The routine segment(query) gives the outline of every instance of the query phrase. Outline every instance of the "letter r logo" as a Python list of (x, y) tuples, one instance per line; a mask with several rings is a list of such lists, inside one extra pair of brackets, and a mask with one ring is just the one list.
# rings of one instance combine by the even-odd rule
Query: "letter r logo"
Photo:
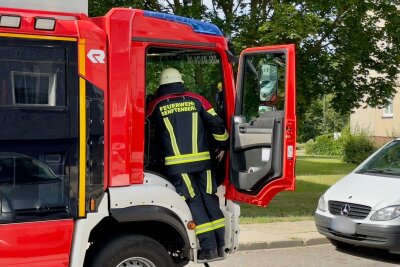
[(105, 52), (103, 50), (99, 50), (93, 49), (92, 50), (91, 49), (87, 55), (87, 56), (91, 62), (97, 64), (97, 63), (104, 64), (105, 62)]

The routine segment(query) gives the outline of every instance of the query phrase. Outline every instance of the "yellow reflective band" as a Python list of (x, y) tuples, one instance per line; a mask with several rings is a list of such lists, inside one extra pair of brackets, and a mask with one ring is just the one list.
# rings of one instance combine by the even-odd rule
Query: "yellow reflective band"
[(209, 223), (206, 223), (199, 225), (196, 226), (196, 229), (200, 229), (198, 230), (205, 228), (207, 228), (214, 225), (213, 224), (212, 222), (207, 222)]
[(225, 218), (222, 218), (211, 222), (212, 224), (216, 224), (221, 222), (225, 222)]
[(86, 149), (87, 143), (86, 139), (87, 135), (86, 128), (87, 127), (86, 122), (86, 82), (83, 78), (79, 78), (79, 208), (78, 213), (79, 217), (84, 217), (86, 214), (86, 166), (87, 168), (86, 161), (87, 163), (86, 154)]
[(181, 196), (183, 200), (186, 200), (185, 196)]
[(196, 234), (197, 235), (207, 232), (213, 231), (214, 229), (214, 227), (212, 223), (210, 222), (211, 223), (200, 224), (202, 225), (197, 225), (195, 230)]
[(220, 141), (226, 141), (229, 137), (229, 135), (226, 130), (225, 130), (224, 134), (220, 134), (220, 135), (217, 134), (213, 134), (215, 140)]
[(213, 228), (213, 230), (214, 230), (225, 227), (225, 223), (220, 223), (222, 224), (215, 225)]
[(225, 218), (221, 218), (223, 219), (214, 220), (216, 221), (211, 222), (213, 226), (214, 231), (216, 229), (218, 229), (224, 227), (225, 227)]
[(176, 155), (180, 155), (180, 152), (178, 147), (177, 144), (176, 138), (174, 133), (173, 128), (168, 118), (163, 118), (165, 125), (169, 133), (174, 154)]
[(165, 165), (174, 165), (188, 163), (197, 162), (201, 161), (210, 160), (210, 156), (206, 156), (202, 157), (198, 157), (194, 159), (191, 159), (179, 160), (171, 162), (165, 161)]
[(192, 113), (192, 153), (197, 153), (198, 151), (198, 146), (197, 142), (198, 136), (198, 114), (199, 113), (196, 112)]
[(191, 184), (191, 183), (190, 179), (186, 173), (183, 173), (182, 176), (187, 187), (190, 195), (193, 198), (195, 195), (195, 193)]
[(165, 165), (173, 165), (185, 163), (196, 162), (200, 161), (209, 160), (210, 159), (210, 155), (209, 152), (202, 152), (200, 153), (193, 154), (189, 154), (174, 156), (166, 157), (165, 160)]
[(74, 42), (77, 41), (77, 38), (69, 37), (48, 36), (41, 35), (23, 34), (5, 33), (0, 33), (0, 37), (22, 38), (31, 39), (51, 40), (62, 41), (70, 41)]
[(202, 156), (209, 156), (209, 152), (207, 151), (204, 152), (188, 154), (182, 154), (184, 155), (171, 156), (165, 158), (168, 160), (181, 159), (185, 159), (193, 157)]
[(215, 230), (220, 228), (225, 227), (225, 218), (220, 219), (216, 220), (215, 221), (199, 225), (197, 225), (195, 230), (196, 234), (197, 235)]
[(86, 60), (86, 40), (84, 39), (80, 39), (78, 45), (78, 53), (79, 63), (78, 65), (79, 69), (79, 73), (84, 76), (86, 75), (86, 64), (85, 66)]
[(212, 231), (215, 229), (211, 226), (205, 229), (199, 230), (194, 231), (196, 232), (196, 236), (197, 235), (208, 232)]
[(207, 175), (207, 186), (206, 193), (211, 194), (212, 192), (212, 180), (211, 171), (209, 170), (206, 171)]
[(217, 114), (213, 108), (210, 109), (206, 111), (213, 116), (217, 116)]

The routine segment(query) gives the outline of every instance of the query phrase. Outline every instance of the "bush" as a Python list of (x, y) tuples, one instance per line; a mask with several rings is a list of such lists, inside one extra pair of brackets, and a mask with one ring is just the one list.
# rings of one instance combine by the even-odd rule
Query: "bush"
[(343, 146), (342, 150), (343, 152), (342, 157), (342, 161), (350, 163), (354, 163), (358, 164), (362, 162), (369, 156), (374, 152), (375, 148), (373, 143), (366, 134), (361, 133), (357, 135), (346, 135), (343, 139)]
[(311, 140), (306, 143), (305, 146), (305, 153), (308, 155), (320, 155), (337, 156), (341, 156), (342, 145), (340, 139), (334, 141), (333, 134), (325, 134), (327, 135), (322, 135), (317, 137), (315, 141)]
[(363, 131), (357, 131), (357, 133), (353, 135), (350, 131), (350, 127), (348, 125), (342, 130), (340, 139), (334, 140), (333, 134), (322, 135), (317, 137), (314, 142), (312, 139), (305, 144), (305, 155), (319, 155), (336, 156), (340, 156), (343, 162), (353, 163), (358, 164), (365, 160), (366, 158), (374, 152), (375, 148), (372, 140), (368, 137), (368, 133)]

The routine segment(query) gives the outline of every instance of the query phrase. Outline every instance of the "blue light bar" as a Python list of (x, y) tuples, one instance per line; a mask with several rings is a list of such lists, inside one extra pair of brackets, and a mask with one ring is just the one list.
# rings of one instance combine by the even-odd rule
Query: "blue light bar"
[(144, 15), (150, 17), (166, 20), (180, 23), (188, 25), (192, 27), (195, 32), (206, 34), (221, 36), (223, 36), (223, 34), (219, 28), (215, 25), (211, 23), (199, 21), (199, 20), (192, 19), (175, 15), (158, 12), (150, 11), (144, 11)]

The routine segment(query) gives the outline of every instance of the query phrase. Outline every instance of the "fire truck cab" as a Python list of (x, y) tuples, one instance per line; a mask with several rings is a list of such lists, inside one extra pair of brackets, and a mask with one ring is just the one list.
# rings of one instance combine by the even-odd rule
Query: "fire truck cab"
[(146, 105), (157, 91), (159, 73), (166, 67), (176, 67), (183, 75), (186, 90), (201, 94), (210, 102), (229, 130), (231, 146), (229, 153), (221, 163), (215, 163), (213, 171), (217, 172), (221, 208), (225, 216), (226, 252), (233, 253), (238, 250), (240, 208), (236, 201), (265, 206), (281, 190), (294, 190), (295, 145), (296, 139), (295, 93), (295, 57), (293, 44), (245, 49), (238, 59), (238, 76), (235, 84), (233, 65), (237, 61), (221, 31), (213, 24), (168, 14), (124, 8), (114, 8), (102, 17), (88, 18), (86, 10), (75, 10), (80, 6), (72, 1), (56, 1), (49, 7), (32, 0), (4, 0), (0, 5), (0, 166), (0, 266), (73, 266), (184, 266), (190, 261), (197, 262), (198, 244), (190, 211), (187, 204), (177, 193), (162, 171), (163, 163), (157, 160), (158, 148), (152, 140), (157, 138), (145, 116)]

